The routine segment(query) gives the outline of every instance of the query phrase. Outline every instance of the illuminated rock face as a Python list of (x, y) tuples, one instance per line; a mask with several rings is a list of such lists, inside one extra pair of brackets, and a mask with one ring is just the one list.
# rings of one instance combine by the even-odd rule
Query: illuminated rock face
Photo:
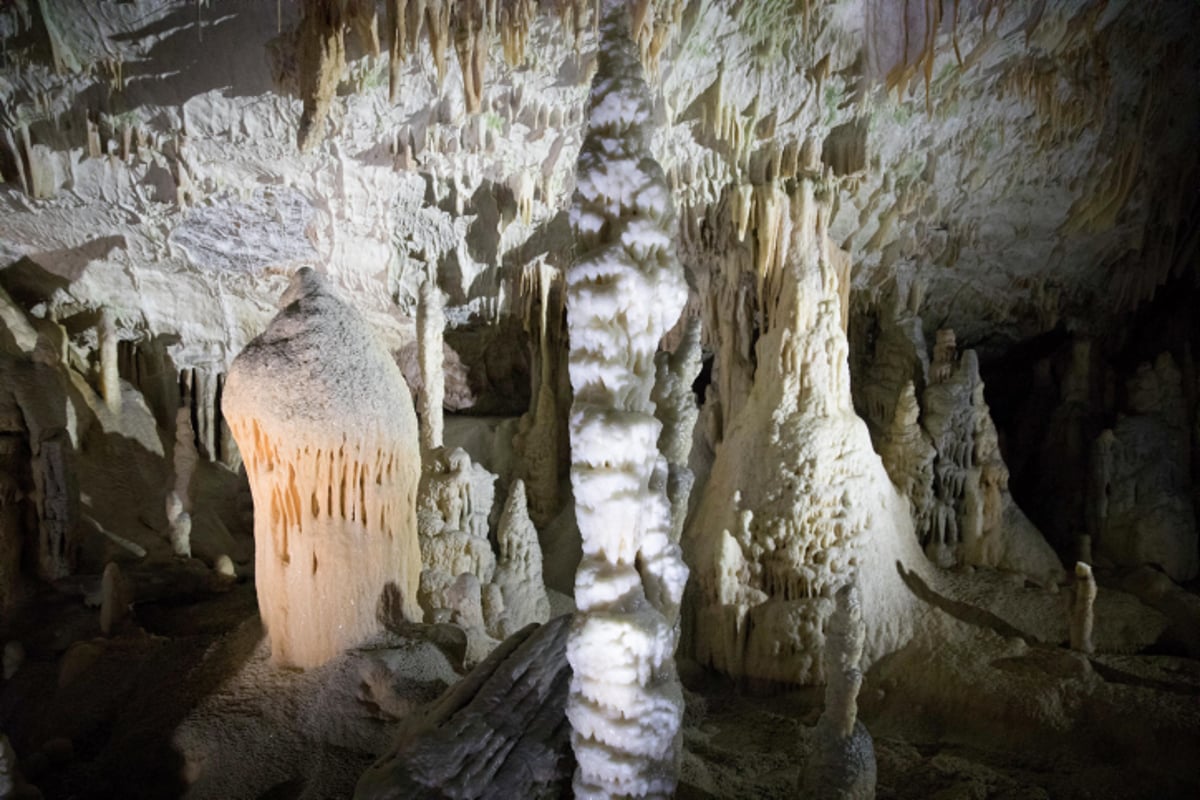
[(256, 578), (259, 605), (276, 663), (301, 667), (317, 666), (377, 630), (376, 611), (381, 595), (398, 593), (406, 617), (421, 620), (416, 594), (420, 569), (415, 500), (420, 464), (416, 419), (409, 393), (393, 360), (358, 314), (332, 295), (318, 274), (302, 268), (281, 299), (282, 310), (263, 333), (235, 359), (227, 381), (222, 407), (244, 459), (255, 504)]

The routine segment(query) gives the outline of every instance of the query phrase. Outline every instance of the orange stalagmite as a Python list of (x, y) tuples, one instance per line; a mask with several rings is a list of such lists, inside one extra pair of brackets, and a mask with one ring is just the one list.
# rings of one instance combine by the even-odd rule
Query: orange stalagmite
[(417, 597), (420, 568), (415, 499), (420, 465), (416, 417), (407, 387), (391, 356), (358, 313), (332, 295), (317, 272), (301, 268), (280, 301), (282, 308), (265, 332), (248, 344), (230, 368), (222, 407), (244, 459), (255, 504), (256, 579), (260, 612), (271, 641), (272, 659), (280, 665), (315, 667), (376, 633), (379, 601), (399, 602), (407, 619), (421, 621)]

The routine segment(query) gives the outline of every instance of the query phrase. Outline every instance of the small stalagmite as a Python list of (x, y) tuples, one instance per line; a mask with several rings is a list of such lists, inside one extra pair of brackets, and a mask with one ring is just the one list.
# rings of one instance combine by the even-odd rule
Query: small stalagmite
[(417, 592), (420, 570), (415, 498), (420, 466), (417, 423), (409, 392), (395, 363), (366, 322), (328, 290), (321, 276), (306, 267), (298, 272), (280, 302), (282, 309), (263, 334), (248, 344), (230, 368), (222, 408), (243, 455), (255, 504), (256, 580), (260, 611), (271, 640), (273, 660), (280, 665), (315, 667), (378, 630), (376, 612), (381, 596), (399, 594), (406, 618), (421, 621)]
[(1072, 597), (1069, 626), (1070, 632), (1070, 644), (1072, 649), (1087, 654), (1093, 653), (1094, 602), (1097, 594), (1097, 585), (1090, 565), (1083, 562), (1077, 562), (1075, 566), (1075, 581)]

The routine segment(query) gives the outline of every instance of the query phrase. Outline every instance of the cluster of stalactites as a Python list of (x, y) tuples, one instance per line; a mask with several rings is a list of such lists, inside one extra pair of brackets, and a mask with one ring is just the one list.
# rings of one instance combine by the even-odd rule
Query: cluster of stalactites
[(519, 304), (519, 310), (526, 332), (537, 337), (530, 409), (520, 420), (514, 442), (521, 461), (519, 472), (526, 482), (528, 493), (528, 509), (535, 523), (546, 526), (559, 511), (559, 422), (561, 418), (557, 388), (559, 371), (560, 331), (564, 317), (564, 277), (561, 271), (544, 261), (524, 267), (519, 277), (516, 294)]
[(657, 76), (660, 58), (674, 31), (679, 27), (685, 3), (681, 0), (630, 0), (630, 34), (639, 46), (642, 63), (648, 75)]
[(498, 26), (505, 60), (511, 67), (516, 67), (524, 63), (530, 28), (537, 13), (537, 3), (533, 0), (511, 0), (511, 2), (503, 3), (499, 11)]
[[(465, 110), (472, 114), (481, 112), (489, 48), (497, 33), (507, 62), (514, 67), (524, 62), (531, 28), (539, 11), (537, 0), (387, 0), (382, 41), (389, 53), (389, 99), (394, 103), (400, 93), (404, 63), (418, 48), (424, 32), (440, 88), (447, 72), (447, 48), (452, 43), (462, 71)], [(381, 54), (380, 24), (374, 3), (363, 0), (305, 0), (299, 35), (301, 93), (304, 106), (298, 137), (299, 148), (306, 151), (321, 139), (324, 122), (346, 65), (345, 31), (353, 28), (372, 57)], [(629, 9), (630, 33), (638, 44), (645, 70), (657, 75), (659, 59), (681, 21), (684, 0), (603, 0), (611, 5), (624, 4)], [(554, 8), (565, 31), (574, 37), (576, 51), (581, 50), (584, 34), (597, 23), (600, 0), (555, 0)]]
[[(500, 0), (388, 0), (384, 28), (389, 57), (389, 98), (394, 102), (399, 92), (402, 68), (409, 54), (416, 50), (422, 30), (426, 35), (440, 86), (446, 73), (446, 51), (452, 41), (457, 52), (463, 77), (465, 105), (470, 114), (480, 110), (491, 33), (497, 29), (501, 8)], [(299, 32), (301, 94), (304, 106), (298, 136), (300, 150), (307, 150), (322, 138), (323, 125), (345, 68), (346, 52), (344, 35), (348, 27), (356, 32), (366, 50), (376, 59), (381, 53), (378, 18), (375, 3), (364, 0), (306, 0)], [(531, 16), (527, 1), (508, 4), (516, 10), (505, 15), (506, 23), (518, 29), (518, 40), (525, 41)]]
[[(808, 140), (801, 146), (792, 143), (782, 149), (774, 148), (754, 153), (749, 161), (746, 180), (731, 189), (728, 205), (734, 231), (739, 242), (746, 242), (749, 235), (755, 279), (757, 308), (763, 313), (763, 330), (769, 327), (779, 300), (783, 266), (787, 259), (793, 220), (798, 219), (806, 231), (816, 231), (818, 210), (812, 178), (822, 175), (819, 150), (814, 141)], [(842, 252), (826, 246), (818, 236), (813, 242), (824, 250), (826, 261), (838, 274), (843, 326), (848, 315), (849, 290), (848, 271), (850, 263)]]

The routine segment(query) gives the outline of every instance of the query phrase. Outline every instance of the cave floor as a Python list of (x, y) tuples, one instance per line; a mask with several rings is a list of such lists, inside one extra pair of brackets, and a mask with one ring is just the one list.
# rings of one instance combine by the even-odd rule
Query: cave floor
[[(179, 561), (168, 568), (130, 574), (142, 598), (110, 637), (100, 636), (97, 611), (83, 602), (91, 587), (87, 579), (40, 593), (4, 636), (24, 642), (26, 661), (0, 692), (0, 725), (12, 741), (22, 773), (47, 798), (223, 797), (192, 782), (199, 758), (186, 751), (199, 736), (251, 736), (255, 746), (240, 745), (249, 764), (227, 766), (251, 774), (259, 767), (271, 776), (243, 783), (245, 798), (349, 797), (355, 779), (386, 744), (393, 717), (313, 682), (342, 680), (341, 672), (308, 676), (293, 670), (272, 670), (267, 663), (252, 581), (222, 584), (205, 577), (198, 566)], [(870, 671), (860, 698), (860, 717), (874, 736), (878, 767), (878, 799), (953, 798), (1188, 798), (1200, 796), (1200, 780), (1194, 771), (1164, 770), (1122, 750), (1119, 737), (1092, 736), (1069, 747), (1016, 730), (1008, 739), (980, 737), (982, 726), (965, 719), (960, 727), (924, 718), (921, 705)], [(681, 666), (688, 701), (680, 798), (792, 798), (823, 702), (820, 689), (752, 694), (686, 661)], [(1143, 654), (1120, 657), (1118, 676), (1148, 675), (1135, 690), (1200, 712), (1200, 666), (1193, 660)], [(367, 734), (354, 746), (322, 738), (301, 702), (293, 708), (279, 699), (300, 693), (342, 698)], [(413, 681), (415, 702), (430, 699), (446, 682), (423, 675)], [(181, 737), (177, 732), (198, 714), (228, 718), (191, 727), (201, 733)], [(255, 680), (263, 685), (263, 698), (254, 698)], [(241, 672), (253, 677), (236, 688)]]

